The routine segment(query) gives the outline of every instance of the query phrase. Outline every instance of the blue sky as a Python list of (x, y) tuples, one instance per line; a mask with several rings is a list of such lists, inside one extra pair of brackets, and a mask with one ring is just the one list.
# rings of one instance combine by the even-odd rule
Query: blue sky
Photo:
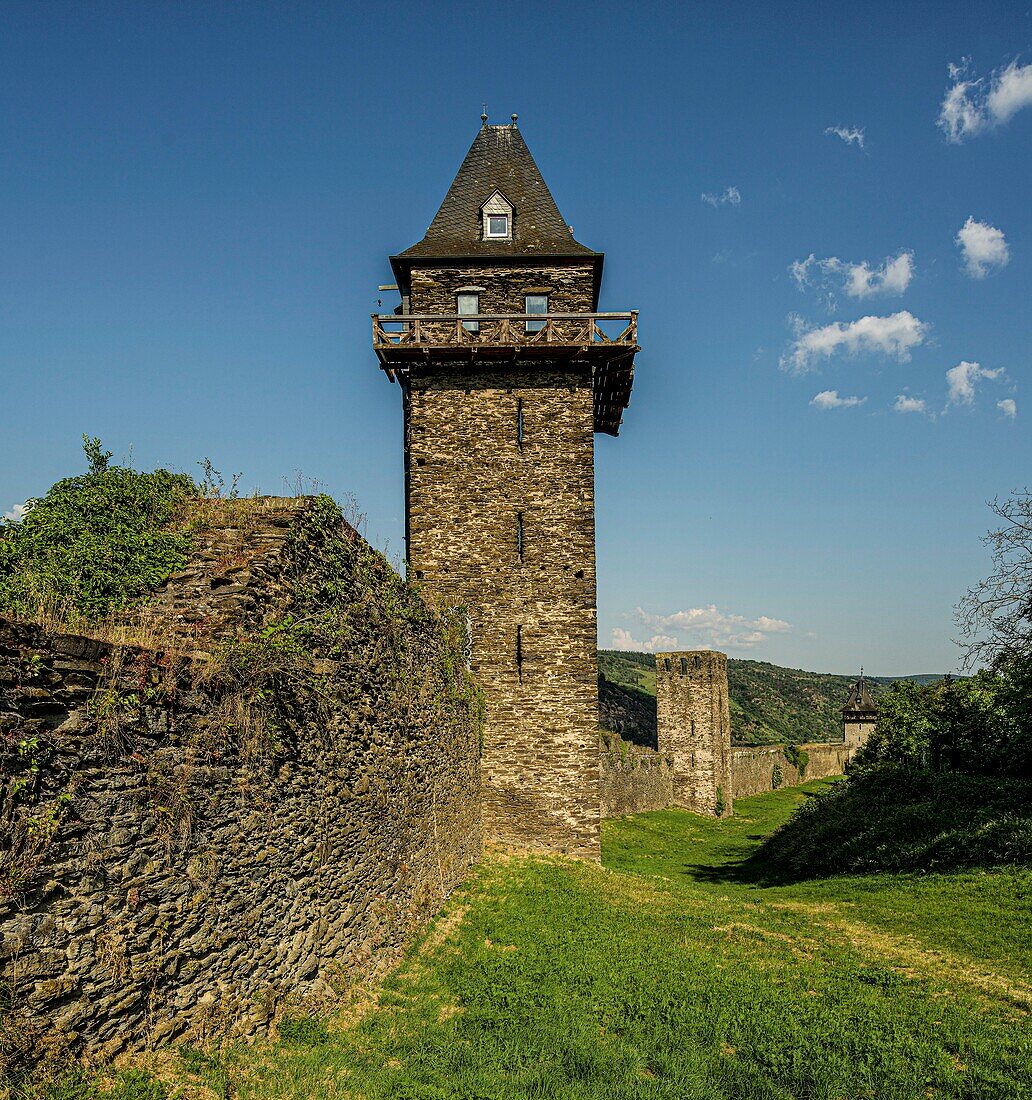
[(1032, 15), (1025, 4), (722, 5), (525, 3), (501, 12), (476, 4), (5, 4), (0, 17), (0, 512), (82, 467), (80, 435), (99, 435), (117, 456), (196, 472), (201, 457), (271, 493), (303, 476), (337, 497), (357, 496), (374, 543), (403, 555), (401, 399), (376, 368), (368, 330), (379, 283), (392, 281), (386, 256), (420, 239), (475, 133), (484, 100), (494, 123), (513, 113), (577, 239), (608, 254), (601, 308), (642, 310), (635, 391), (620, 438), (597, 438), (600, 643), (711, 644), (732, 654), (820, 670), (902, 673), (955, 667), (951, 605), (987, 570), (985, 501), (1031, 482), (1032, 256)]

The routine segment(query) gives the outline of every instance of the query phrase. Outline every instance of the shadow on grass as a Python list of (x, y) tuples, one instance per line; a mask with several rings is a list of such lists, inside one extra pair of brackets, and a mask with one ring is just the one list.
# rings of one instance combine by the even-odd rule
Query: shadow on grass
[(864, 875), (885, 872), (945, 872), (1032, 864), (1032, 784), (1026, 779), (924, 771), (886, 764), (875, 771), (852, 777), (848, 783), (805, 803), (738, 865), (728, 868), (732, 875), (767, 885), (822, 879), (840, 875)]

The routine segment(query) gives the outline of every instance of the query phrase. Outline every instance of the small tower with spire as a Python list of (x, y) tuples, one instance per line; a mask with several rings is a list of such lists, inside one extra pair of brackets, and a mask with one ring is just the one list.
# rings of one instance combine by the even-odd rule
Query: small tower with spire
[(516, 124), (489, 125), (487, 113), (424, 239), (391, 258), (401, 302), (394, 314), (373, 315), (373, 345), (383, 371), (400, 386), (404, 412), (406, 537), (409, 578), (442, 603), (467, 608), (472, 626), (472, 663), (488, 703), (481, 761), (485, 833), (496, 840), (599, 859), (600, 818), (594, 491), (594, 433), (617, 434), (630, 395), (636, 344), (636, 312), (598, 313), (604, 255), (578, 242), (560, 212)]
[(851, 750), (850, 755), (858, 749), (875, 729), (878, 711), (865, 679), (863, 668), (861, 667), (859, 679), (853, 684), (842, 711), (843, 741)]

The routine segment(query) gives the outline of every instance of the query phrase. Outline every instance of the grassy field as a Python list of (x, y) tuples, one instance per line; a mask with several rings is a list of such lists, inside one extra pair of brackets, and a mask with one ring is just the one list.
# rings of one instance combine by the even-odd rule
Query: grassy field
[[(329, 1020), (287, 1019), (279, 1043), (207, 1056), (195, 1051), (163, 1055), (147, 1065), (159, 1080), (117, 1078), (106, 1087), (118, 1099), (210, 1094), (253, 1099), (356, 1097), (413, 1100), (524, 1098), (821, 1098), (841, 1100), (940, 1097), (1032, 1097), (1032, 872), (1000, 871), (945, 876), (834, 878), (788, 886), (764, 886), (747, 860), (759, 841), (824, 783), (739, 800), (733, 820), (717, 822), (669, 810), (606, 822), (603, 867), (494, 852), (391, 978)], [(96, 1084), (66, 1082), (61, 1100), (95, 1095)]]

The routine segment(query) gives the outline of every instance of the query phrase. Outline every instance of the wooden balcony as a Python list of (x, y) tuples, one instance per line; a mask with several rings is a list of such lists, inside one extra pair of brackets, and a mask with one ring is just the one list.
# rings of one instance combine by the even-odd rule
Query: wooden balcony
[(481, 314), (474, 315), (372, 314), (373, 347), (384, 370), (392, 382), (407, 377), (412, 368), (428, 362), (440, 363), (557, 362), (581, 362), (592, 367), (596, 430), (617, 435), (623, 410), (629, 402), (637, 343), (637, 311), (619, 313)]

